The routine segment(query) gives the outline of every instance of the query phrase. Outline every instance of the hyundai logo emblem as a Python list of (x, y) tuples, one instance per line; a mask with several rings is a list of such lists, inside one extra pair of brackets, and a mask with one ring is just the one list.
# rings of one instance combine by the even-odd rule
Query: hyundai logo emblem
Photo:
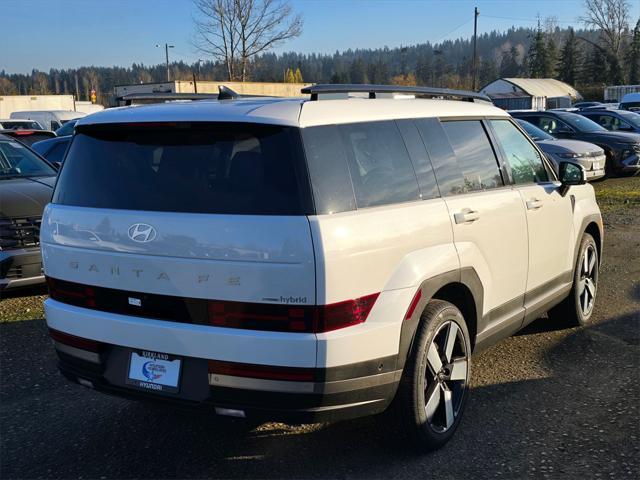
[(136, 242), (143, 243), (151, 242), (155, 239), (157, 234), (155, 228), (150, 225), (142, 223), (137, 223), (130, 226), (128, 230), (128, 235), (130, 239)]

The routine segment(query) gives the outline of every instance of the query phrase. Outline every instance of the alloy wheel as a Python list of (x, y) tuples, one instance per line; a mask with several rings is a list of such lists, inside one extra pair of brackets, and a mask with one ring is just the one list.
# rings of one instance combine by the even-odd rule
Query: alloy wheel
[(583, 316), (588, 317), (593, 309), (596, 295), (598, 271), (597, 266), (597, 254), (593, 245), (587, 245), (581, 261), (580, 272), (580, 276), (577, 287), (579, 304)]
[(469, 359), (463, 332), (455, 321), (446, 321), (438, 330), (432, 340), (427, 353), (427, 367), (425, 371), (425, 407), (427, 420), (434, 431), (444, 433), (452, 427), (461, 411), (467, 384)]

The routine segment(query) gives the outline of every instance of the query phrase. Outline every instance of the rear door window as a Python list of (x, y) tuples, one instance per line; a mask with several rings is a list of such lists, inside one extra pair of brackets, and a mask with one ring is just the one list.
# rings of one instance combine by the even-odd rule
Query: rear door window
[(358, 208), (368, 207), (412, 201), (420, 199), (419, 189), (417, 179), (405, 145), (394, 121), (371, 122), (337, 125), (346, 148), (349, 168), (354, 189)]
[(304, 214), (306, 204), (301, 197), (297, 172), (302, 154), (297, 129), (269, 125), (220, 123), (145, 127), (128, 125), (124, 128), (111, 126), (81, 130), (74, 138), (58, 181), (54, 195), (54, 203), (98, 208), (201, 213), (284, 215)]
[(455, 194), (495, 188), (504, 186), (496, 157), (483, 126), (479, 120), (466, 120), (464, 121), (448, 121), (442, 122), (442, 126), (455, 154), (457, 167), (462, 176), (458, 181), (448, 186), (448, 194)]

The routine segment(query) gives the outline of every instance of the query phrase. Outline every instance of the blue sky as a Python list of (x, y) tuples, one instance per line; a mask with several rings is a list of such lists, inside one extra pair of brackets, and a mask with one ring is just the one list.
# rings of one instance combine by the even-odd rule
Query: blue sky
[[(128, 66), (135, 62), (149, 64), (164, 62), (164, 49), (155, 48), (155, 44), (167, 42), (176, 46), (170, 53), (171, 58), (192, 62), (202, 57), (192, 46), (194, 8), (191, 0), (0, 0), (2, 22), (2, 47), (0, 51), (0, 68), (10, 73), (30, 72), (32, 68), (47, 70), (51, 67), (66, 68), (87, 65), (109, 66), (114, 65)], [(471, 36), (473, 29), (473, 6), (480, 7), (479, 31), (505, 30), (512, 25), (534, 26), (538, 14), (543, 18), (554, 14), (561, 26), (580, 25), (579, 18), (583, 13), (583, 0), (447, 0), (291, 0), (292, 7), (304, 16), (305, 24), (302, 36), (291, 41), (275, 50), (328, 53), (338, 50), (401, 45)], [(640, 17), (640, 0), (630, 0), (633, 23)]]

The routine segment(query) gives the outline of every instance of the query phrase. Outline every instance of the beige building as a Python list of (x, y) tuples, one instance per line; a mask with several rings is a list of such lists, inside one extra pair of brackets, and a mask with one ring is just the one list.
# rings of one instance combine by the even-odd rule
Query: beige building
[(115, 87), (115, 97), (120, 98), (132, 94), (163, 93), (218, 93), (218, 86), (223, 85), (231, 89), (240, 94), (248, 94), (266, 96), (289, 97), (296, 97), (301, 96), (300, 90), (310, 84), (296, 83), (274, 83), (252, 82), (238, 82), (198, 81), (196, 86), (192, 80), (176, 80), (176, 81), (157, 83), (146, 83), (126, 85), (119, 85)]

